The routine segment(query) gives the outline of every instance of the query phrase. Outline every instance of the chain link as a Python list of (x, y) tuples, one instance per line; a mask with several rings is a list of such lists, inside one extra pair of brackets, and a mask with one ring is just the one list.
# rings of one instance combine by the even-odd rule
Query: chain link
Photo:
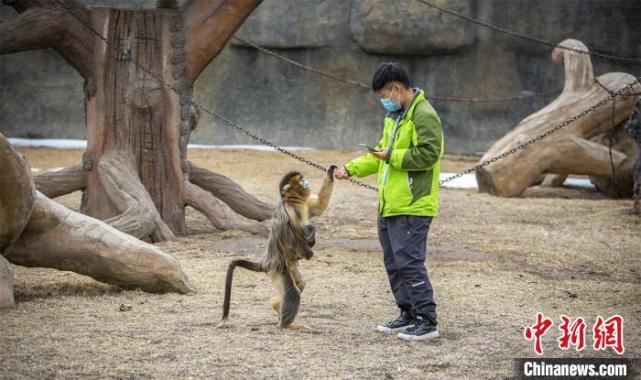
[(524, 149), (528, 146), (538, 142), (567, 126), (584, 117), (590, 113), (621, 96), (627, 91), (632, 89), (637, 84), (641, 83), (641, 77), (637, 77), (636, 79), (619, 90), (615, 92), (610, 92), (609, 96), (572, 117), (536, 136), (527, 141), (516, 146), (498, 155), (483, 161), (476, 165), (456, 174), (439, 181), (440, 186), (446, 183), (482, 168)]
[[(478, 169), (489, 165), (512, 154), (516, 153), (530, 145), (540, 141), (568, 125), (580, 119), (609, 102), (620, 96), (625, 92), (641, 81), (641, 77), (637, 77), (636, 80), (630, 83), (623, 88), (615, 92), (610, 93), (608, 97), (569, 119), (537, 136), (501, 154), (491, 158), (443, 180), (439, 181), (440, 186), (455, 179), (471, 173)], [(319, 170), (326, 171), (326, 167), (282, 147), (253, 133), (208, 107), (197, 102), (191, 96), (187, 96), (187, 101), (202, 110), (249, 137), (286, 155), (309, 166), (313, 167)], [(166, 81), (156, 73), (141, 65), (135, 59), (130, 57), (128, 60), (141, 70), (148, 74), (162, 85), (172, 90), (180, 95), (182, 90), (174, 85)], [(54, 0), (86, 28), (103, 41), (104, 41), (108, 48), (114, 48), (114, 46), (91, 26), (75, 14), (76, 13), (60, 0)], [(379, 190), (375, 187), (353, 178), (349, 178), (349, 182), (373, 191)]]
[[(254, 42), (234, 35), (232, 38), (246, 45), (301, 69), (330, 78), (330, 79), (364, 89), (368, 89), (371, 87), (364, 83), (342, 77), (333, 73), (327, 72), (311, 66), (303, 64), (262, 46)], [(486, 98), (476, 97), (447, 96), (429, 95), (425, 97), (431, 100), (451, 102), (465, 102), (470, 103), (493, 102), (499, 102), (514, 101), (551, 95), (562, 92), (559, 88), (554, 90), (550, 90), (525, 94), (499, 97), (490, 97)]]
[[(203, 105), (197, 104), (197, 106), (225, 123), (238, 131), (259, 142), (264, 145), (268, 146), (286, 155), (307, 165), (323, 171), (327, 171), (327, 167), (313, 161), (297, 154), (271, 142), (257, 135), (220, 114)], [(377, 188), (356, 179), (350, 177), (349, 181), (355, 184), (371, 190), (377, 191)]]
[(556, 47), (567, 51), (571, 51), (576, 53), (615, 60), (633, 65), (641, 65), (641, 59), (637, 58), (623, 57), (617, 56), (610, 54), (603, 53), (586, 50), (560, 45), (549, 41), (515, 32), (511, 30), (488, 23), (468, 16), (453, 10), (441, 6), (429, 0), (416, 0), (442, 12), (465, 20), (471, 23), (477, 24), (508, 35), (552, 47)]
[[(309, 166), (325, 172), (328, 169), (324, 166), (286, 149), (276, 144), (257, 135), (206, 106), (195, 101), (190, 95), (185, 98), (189, 103), (218, 119), (229, 126), (257, 141)], [(61, 0), (54, 0), (69, 13), (88, 30), (104, 42), (108, 48), (119, 49), (108, 42), (109, 41), (99, 33), (90, 25), (83, 20)], [(176, 93), (180, 95), (182, 90), (176, 86), (166, 81), (160, 76), (147, 68), (138, 63), (136, 59), (130, 57), (129, 61), (141, 70), (148, 74), (162, 85), (172, 90)], [(377, 192), (377, 188), (356, 179), (350, 177), (349, 181), (354, 184)]]

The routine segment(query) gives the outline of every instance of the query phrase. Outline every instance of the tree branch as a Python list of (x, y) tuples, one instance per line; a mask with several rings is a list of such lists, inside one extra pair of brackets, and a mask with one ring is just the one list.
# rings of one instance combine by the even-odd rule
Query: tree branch
[(36, 188), (46, 196), (52, 198), (58, 197), (82, 189), (86, 187), (86, 176), (82, 166), (75, 166), (52, 172), (47, 172), (34, 176), (35, 184)]
[[(81, 23), (66, 9), (53, 0), (19, 0), (11, 5), (21, 14), (12, 19), (0, 24), (0, 54), (14, 53), (23, 51), (53, 48), (86, 79), (92, 79), (92, 61), (93, 39)], [(90, 21), (90, 12), (83, 6), (74, 0), (61, 0), (72, 11), (74, 15), (88, 24)]]
[(185, 203), (199, 211), (205, 215), (215, 227), (221, 230), (231, 230), (235, 229), (263, 236), (268, 236), (271, 224), (271, 220), (266, 220), (259, 223), (253, 223), (243, 219), (238, 216), (226, 206), (223, 202), (216, 198), (210, 193), (204, 190), (188, 181), (185, 181), (184, 188), (184, 195)]
[(271, 218), (273, 213), (273, 207), (257, 199), (241, 188), (238, 184), (226, 177), (197, 166), (189, 161), (189, 181), (208, 191), (228, 205), (231, 209), (247, 218), (262, 221)]
[(187, 59), (187, 75), (189, 82), (193, 83), (202, 71), (219, 53), (224, 47), (228, 40), (257, 6), (261, 4), (263, 0), (192, 0), (185, 8), (183, 15), (185, 23), (186, 51)]
[(39, 8), (31, 8), (23, 13), (1, 24), (0, 25), (0, 34), (2, 37), (0, 40), (0, 54), (14, 53), (29, 50), (35, 50), (55, 47), (65, 33), (66, 23), (71, 22), (71, 17), (65, 15), (64, 10)]

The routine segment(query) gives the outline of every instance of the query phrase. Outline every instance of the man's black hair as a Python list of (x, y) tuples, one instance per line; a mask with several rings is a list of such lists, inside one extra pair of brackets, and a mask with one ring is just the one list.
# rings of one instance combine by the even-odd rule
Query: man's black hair
[(371, 87), (374, 92), (376, 92), (380, 90), (390, 83), (394, 81), (402, 83), (406, 88), (410, 88), (410, 82), (408, 73), (404, 67), (397, 63), (382, 63), (373, 75)]

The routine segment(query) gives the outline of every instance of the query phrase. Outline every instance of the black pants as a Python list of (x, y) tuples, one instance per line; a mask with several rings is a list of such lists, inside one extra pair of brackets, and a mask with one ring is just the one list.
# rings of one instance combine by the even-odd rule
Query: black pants
[(428, 217), (404, 216), (379, 217), (378, 224), (378, 231), (379, 239), (384, 255), (384, 262), (391, 288), (397, 304), (400, 308), (411, 312), (416, 315), (427, 316), (436, 321), (436, 305), (433, 298), (433, 290), (425, 267), (427, 237), (432, 218)]

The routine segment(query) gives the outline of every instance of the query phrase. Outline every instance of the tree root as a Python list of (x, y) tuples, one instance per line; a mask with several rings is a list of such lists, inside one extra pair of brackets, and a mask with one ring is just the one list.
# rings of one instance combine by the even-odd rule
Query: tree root
[(55, 198), (75, 191), (84, 189), (86, 186), (86, 176), (82, 166), (79, 165), (52, 172), (47, 172), (34, 176), (34, 178), (36, 189), (49, 198)]
[(104, 154), (98, 165), (98, 173), (99, 179), (109, 199), (121, 214), (104, 221), (115, 228), (138, 238), (145, 238), (150, 237), (154, 242), (175, 239), (174, 234), (162, 219), (149, 194), (140, 181), (139, 177), (133, 164), (134, 157), (129, 153), (121, 151), (112, 151)]
[(216, 228), (223, 230), (236, 229), (263, 236), (268, 236), (271, 224), (271, 220), (267, 220), (257, 223), (248, 222), (237, 215), (222, 201), (215, 197), (209, 192), (188, 181), (185, 181), (184, 187), (184, 197), (186, 204), (193, 207), (207, 217)]
[(182, 293), (193, 291), (179, 263), (175, 257), (150, 244), (143, 242), (96, 219), (74, 212), (37, 192), (31, 218), (20, 238), (3, 252), (4, 256), (14, 264), (32, 267), (44, 267), (71, 271), (89, 276), (99, 281), (127, 288), (139, 288), (152, 292), (161, 292), (172, 291)]
[(0, 309), (7, 308), (15, 306), (14, 294), (13, 277), (13, 270), (11, 265), (5, 258), (0, 255)]
[(233, 210), (237, 213), (247, 218), (262, 221), (272, 218), (273, 207), (255, 198), (240, 187), (237, 183), (222, 175), (214, 173), (199, 167), (191, 162), (189, 162), (189, 178), (192, 183), (209, 192), (229, 206)]
[(0, 132), (0, 253), (8, 246), (16, 240), (17, 240), (30, 219), (34, 198), (34, 186), (29, 166), (19, 153), (15, 151), (7, 139)]

